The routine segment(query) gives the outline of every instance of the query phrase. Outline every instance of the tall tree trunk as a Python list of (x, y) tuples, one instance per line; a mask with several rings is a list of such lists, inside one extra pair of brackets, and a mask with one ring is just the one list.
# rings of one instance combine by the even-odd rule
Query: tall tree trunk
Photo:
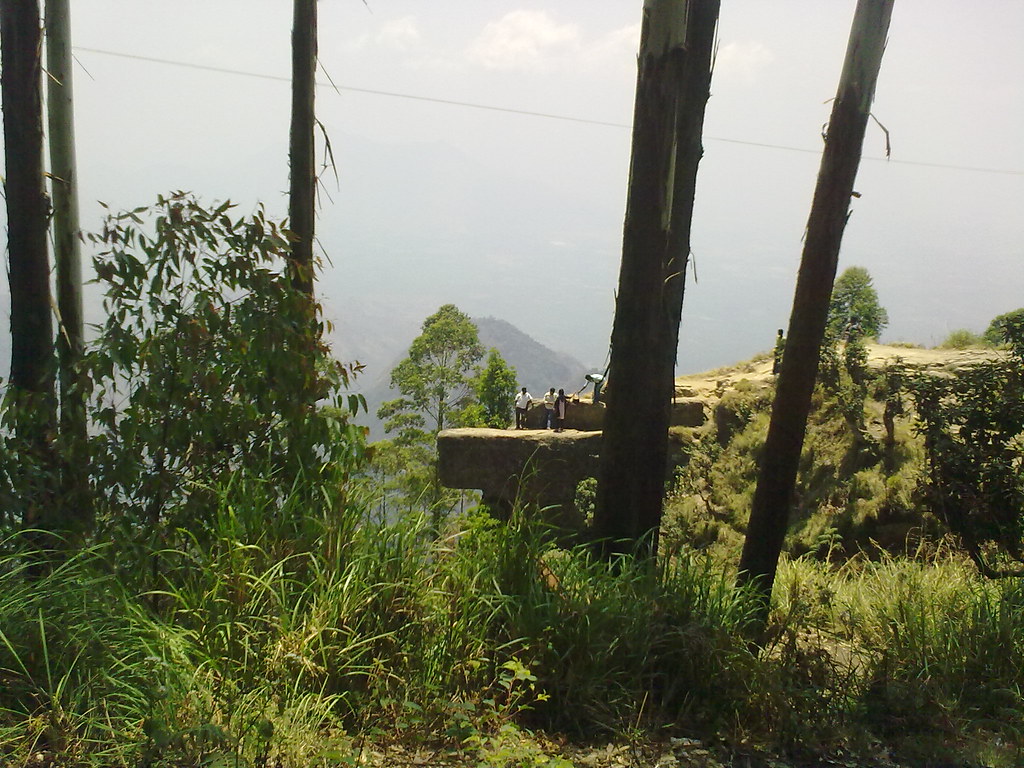
[(655, 553), (664, 493), (668, 432), (686, 267), (690, 248), (690, 232), (697, 169), (702, 153), (701, 134), (710, 85), (712, 52), (719, 8), (719, 0), (646, 0), (644, 4), (635, 106), (631, 166), (616, 310), (613, 326), (605, 421), (594, 529), (604, 556), (625, 552)]
[(0, 0), (0, 41), (2, 45), (2, 99), (6, 168), (5, 192), (7, 207), (12, 346), (11, 383), (18, 390), (52, 402), (53, 384), (53, 329), (51, 316), (47, 232), (48, 204), (44, 187), (41, 88), (41, 30), (38, 0)]
[(293, 283), (311, 297), (313, 292), (313, 247), (315, 232), (315, 186), (316, 182), (314, 142), (315, 102), (315, 77), (317, 58), (317, 0), (294, 0), (294, 12), (292, 36), (292, 103), (290, 137), (290, 191), (289, 214), (290, 228), (295, 237), (292, 248)]
[(45, 0), (45, 18), (48, 79), (47, 100), (54, 251), (58, 320), (57, 345), (60, 401), (60, 429), (63, 447), (61, 460), (62, 500), (69, 513), (64, 521), (81, 531), (91, 519), (86, 474), (87, 463), (86, 448), (87, 428), (84, 393), (79, 366), (84, 350), (84, 328), (77, 169), (75, 155), (74, 110), (73, 105), (70, 0)]
[(893, 0), (858, 0), (838, 91), (833, 107), (808, 225), (779, 379), (740, 565), (739, 584), (753, 586), (759, 603), (758, 623), (762, 628), (767, 618), (776, 570), (786, 530), (817, 370), (840, 247), (891, 16)]
[[(20, 443), (23, 458), (19, 461), (22, 522), (27, 528), (52, 528), (53, 502), (56, 474), (51, 444), (55, 423), (53, 330), (51, 317), (47, 231), (48, 205), (44, 189), (41, 87), (41, 30), (38, 0), (0, 0), (0, 90), (2, 98), (6, 169), (5, 192), (7, 206), (12, 348), (10, 383), (16, 406), (6, 411)], [(46, 536), (32, 536), (39, 551), (54, 545)]]
[(78, 436), (85, 436), (85, 422), (83, 401), (76, 387), (75, 368), (81, 357), (84, 345), (84, 324), (82, 302), (82, 281), (77, 169), (76, 169), (69, 0), (45, 0), (45, 16), (48, 81), (47, 102), (49, 137), (51, 192), (53, 211), (54, 248), (59, 324), (57, 343), (60, 387), (61, 425)]

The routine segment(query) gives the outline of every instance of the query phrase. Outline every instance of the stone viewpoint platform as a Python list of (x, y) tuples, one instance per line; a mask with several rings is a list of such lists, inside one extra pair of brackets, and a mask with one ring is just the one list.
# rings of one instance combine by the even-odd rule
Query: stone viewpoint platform
[[(446, 487), (481, 490), (484, 501), (501, 517), (507, 516), (516, 504), (530, 505), (548, 509), (544, 516), (554, 525), (577, 530), (582, 522), (575, 504), (576, 489), (581, 480), (597, 476), (605, 405), (584, 398), (574, 400), (568, 408), (565, 431), (544, 430), (545, 410), (542, 401), (536, 399), (527, 414), (527, 430), (475, 428), (444, 429), (437, 437), (439, 480)], [(672, 426), (700, 427), (708, 418), (707, 401), (703, 398), (677, 397), (672, 407)]]
[(516, 504), (552, 507), (548, 519), (556, 525), (575, 529), (581, 522), (573, 501), (579, 481), (596, 475), (602, 432), (569, 430), (561, 432), (541, 429), (511, 430), (480, 428), (461, 428), (442, 431), (438, 436), (438, 468), (440, 483), (451, 488), (480, 489), (485, 503), (500, 517), (506, 517)]

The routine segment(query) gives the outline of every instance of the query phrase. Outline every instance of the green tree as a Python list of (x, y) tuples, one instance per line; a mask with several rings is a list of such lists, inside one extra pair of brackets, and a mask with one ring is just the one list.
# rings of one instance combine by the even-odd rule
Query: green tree
[(951, 378), (922, 373), (909, 382), (924, 436), (929, 471), (926, 483), (926, 495), (932, 512), (958, 536), (981, 573), (991, 577), (1024, 575), (1024, 405), (1024, 316), (1008, 319), (1001, 327), (1010, 350), (1007, 356), (971, 366)]
[(507, 428), (513, 418), (514, 402), (517, 380), (516, 369), (507, 365), (497, 348), (491, 348), (488, 355), (486, 366), (479, 371), (473, 382), (473, 387), (477, 401), (476, 405), (479, 412), (475, 422), (484, 426), (496, 428)]
[(429, 493), (424, 497), (423, 488), (411, 487), (405, 489), (406, 497), (424, 498), (435, 509), (435, 522), (439, 522), (444, 494), (436, 477), (436, 450), (434, 443), (437, 434), (447, 427), (461, 423), (467, 408), (473, 403), (472, 372), (483, 354), (476, 327), (469, 317), (452, 304), (446, 304), (425, 320), (421, 328), (421, 334), (412, 342), (408, 356), (391, 371), (391, 385), (401, 393), (401, 397), (381, 404), (377, 414), (384, 422), (385, 432), (395, 435), (387, 452), (401, 448), (409, 458), (429, 456), (429, 472), (425, 474), (409, 466), (409, 478), (429, 477)]
[(881, 306), (869, 272), (863, 267), (853, 266), (848, 268), (836, 279), (832, 292), (828, 313), (828, 333), (838, 340), (846, 340), (852, 328), (859, 327), (862, 337), (877, 339), (888, 323), (887, 311)]
[(990, 344), (995, 345), (1000, 345), (1009, 342), (1007, 332), (1024, 321), (1024, 307), (1012, 311), (998, 315), (993, 319), (983, 335), (984, 340)]
[(421, 328), (421, 333), (412, 343), (408, 356), (393, 369), (390, 384), (402, 394), (401, 398), (384, 403), (377, 415), (385, 421), (385, 432), (403, 432), (410, 429), (427, 430), (432, 437), (451, 424), (460, 410), (472, 401), (470, 374), (483, 354), (476, 327), (469, 317), (452, 304), (446, 304), (425, 320)]
[[(110, 217), (100, 234), (89, 237), (101, 253), (93, 262), (98, 282), (105, 287), (105, 320), (84, 360), (91, 389), (93, 485), (103, 497), (97, 501), (99, 535), (136, 545), (142, 554), (201, 540), (213, 502), (210, 489), (242, 470), (266, 477), (267, 492), (281, 496), (298, 492), (315, 495), (323, 484), (361, 464), (363, 435), (347, 416), (366, 404), (359, 395), (346, 395), (353, 369), (332, 359), (322, 337), (322, 324), (309, 313), (309, 296), (293, 284), (287, 269), (290, 248), (286, 233), (259, 210), (248, 218), (231, 219), (229, 202), (207, 209), (191, 196), (179, 193), (148, 207)], [(315, 393), (312, 401), (301, 394)]]

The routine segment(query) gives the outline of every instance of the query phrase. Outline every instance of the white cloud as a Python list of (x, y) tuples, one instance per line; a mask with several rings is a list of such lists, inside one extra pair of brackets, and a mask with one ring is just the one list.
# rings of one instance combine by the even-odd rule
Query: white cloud
[(641, 27), (638, 22), (612, 31), (604, 35), (595, 41), (585, 49), (584, 56), (589, 63), (598, 63), (609, 59), (617, 61), (628, 61), (632, 69), (635, 62), (635, 58), (638, 51)]
[(507, 14), (497, 21), (487, 24), (481, 34), (470, 46), (467, 52), (470, 61), (488, 68), (509, 71), (523, 70), (534, 71), (547, 69), (553, 60), (576, 52), (580, 46), (580, 32), (576, 24), (559, 24), (544, 11), (518, 10)]
[(408, 50), (420, 41), (420, 35), (415, 17), (411, 16), (401, 18), (390, 21), (383, 25), (376, 35), (376, 41), (383, 46), (402, 51)]
[(732, 42), (722, 46), (718, 50), (715, 62), (715, 78), (733, 79), (746, 84), (752, 84), (758, 81), (762, 72), (774, 62), (775, 56), (771, 50), (759, 42)]

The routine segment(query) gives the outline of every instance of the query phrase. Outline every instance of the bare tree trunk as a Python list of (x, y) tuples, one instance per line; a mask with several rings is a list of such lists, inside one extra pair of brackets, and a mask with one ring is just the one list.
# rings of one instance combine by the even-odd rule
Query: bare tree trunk
[(317, 0), (294, 0), (294, 12), (292, 36), (292, 103), (290, 137), (290, 181), (289, 226), (295, 237), (292, 247), (293, 284), (312, 297), (313, 292), (313, 246), (315, 234), (315, 186), (316, 182), (314, 142), (315, 104), (315, 76), (317, 60)]
[[(5, 192), (7, 206), (12, 348), (10, 384), (15, 406), (5, 411), (20, 444), (21, 458), (16, 469), (22, 473), (19, 483), (22, 523), (28, 529), (52, 529), (56, 473), (52, 442), (56, 416), (54, 393), (54, 362), (47, 240), (48, 206), (44, 187), (41, 88), (41, 30), (38, 0), (0, 0), (0, 62), (6, 169)], [(31, 539), (40, 552), (56, 545), (48, 536), (32, 534)], [(31, 574), (40, 574), (43, 560), (32, 565)]]
[(57, 346), (60, 401), (61, 465), (62, 527), (82, 532), (89, 526), (92, 516), (87, 479), (87, 427), (84, 390), (79, 366), (84, 350), (84, 328), (77, 169), (76, 165), (72, 77), (71, 30), (69, 0), (45, 0), (45, 16), (48, 81), (47, 99), (54, 250), (58, 319)]
[(12, 338), (11, 383), (16, 389), (53, 401), (53, 330), (51, 317), (48, 250), (46, 241), (48, 205), (44, 187), (41, 88), (41, 30), (38, 0), (2, 0), (0, 7), (0, 39), (2, 43), (2, 98), (6, 167), (5, 190), (8, 218), (9, 277), (11, 298), (11, 326)]
[(624, 552), (656, 553), (665, 482), (668, 432), (686, 267), (690, 248), (690, 229), (698, 165), (703, 153), (701, 141), (704, 113), (710, 87), (712, 54), (719, 7), (718, 0), (645, 0), (634, 118), (632, 157), (616, 311), (614, 320), (604, 432), (594, 529), (604, 556)]
[(77, 169), (76, 170), (69, 0), (45, 0), (46, 41), (48, 80), (47, 102), (49, 137), (51, 187), (59, 328), (57, 339), (59, 366), (61, 417), (62, 431), (68, 431), (78, 438), (85, 437), (85, 417), (83, 400), (77, 384), (75, 369), (82, 356), (84, 344), (84, 323), (82, 303), (82, 281)]
[(739, 584), (753, 586), (759, 602), (758, 622), (762, 628), (767, 619), (776, 569), (786, 530), (817, 370), (841, 241), (845, 226), (894, 0), (858, 0), (840, 82), (829, 123), (824, 151), (809, 219), (782, 364), (740, 565)]

